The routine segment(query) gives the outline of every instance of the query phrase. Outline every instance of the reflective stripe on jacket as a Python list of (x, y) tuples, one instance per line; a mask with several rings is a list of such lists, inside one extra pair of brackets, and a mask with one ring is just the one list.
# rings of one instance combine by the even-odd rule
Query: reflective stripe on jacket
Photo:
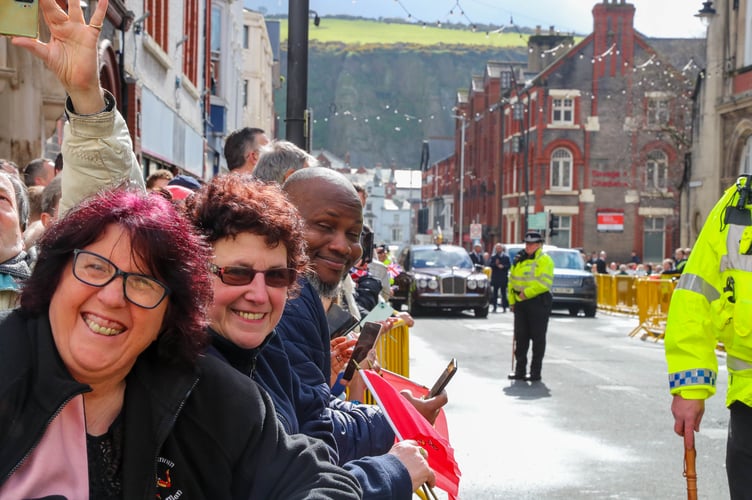
[(727, 219), (727, 211), (735, 210), (739, 191), (746, 183), (746, 177), (741, 177), (736, 184), (727, 190), (712, 210), (699, 236), (671, 299), (665, 335), (665, 350), (668, 367), (670, 392), (686, 399), (706, 399), (715, 393), (718, 364), (715, 349), (718, 341), (723, 342), (726, 351), (729, 377), (726, 405), (738, 400), (752, 406), (752, 224), (752, 218), (745, 225), (740, 218)]
[(525, 299), (529, 299), (547, 292), (551, 289), (553, 282), (554, 263), (550, 256), (542, 252), (542, 248), (538, 248), (532, 258), (528, 258), (512, 264), (509, 277), (508, 290), (508, 297), (510, 306), (520, 301), (519, 295), (524, 293)]

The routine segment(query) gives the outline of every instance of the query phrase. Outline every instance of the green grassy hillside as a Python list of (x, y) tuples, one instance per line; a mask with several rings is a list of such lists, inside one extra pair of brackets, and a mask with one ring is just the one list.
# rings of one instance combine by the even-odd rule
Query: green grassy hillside
[[(483, 31), (474, 32), (469, 29), (443, 28), (402, 23), (391, 23), (373, 20), (355, 19), (323, 18), (318, 28), (310, 22), (309, 37), (311, 41), (323, 43), (337, 42), (352, 45), (395, 44), (399, 43), (431, 46), (448, 45), (480, 46), (502, 48), (527, 46), (528, 35), (515, 32), (487, 33)], [(286, 43), (288, 32), (287, 19), (280, 19), (281, 40)]]

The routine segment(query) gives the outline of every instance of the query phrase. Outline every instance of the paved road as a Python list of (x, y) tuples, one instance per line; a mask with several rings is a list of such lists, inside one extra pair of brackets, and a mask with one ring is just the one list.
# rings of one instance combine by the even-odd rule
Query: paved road
[[(542, 383), (510, 382), (505, 378), (511, 367), (512, 314), (490, 314), (488, 319), (475, 319), (470, 315), (420, 316), (411, 332), (411, 378), (429, 386), (453, 355), (458, 359), (459, 371), (449, 387), (450, 402), (447, 409), (452, 443), (463, 474), (459, 493), (462, 499), (686, 499), (686, 483), (683, 477), (683, 444), (673, 431), (662, 344), (626, 335), (638, 324), (636, 319), (599, 313), (595, 319), (554, 314), (551, 320)], [(727, 413), (720, 395), (709, 400), (697, 443), (698, 488), (700, 499), (728, 499), (724, 462)], [(721, 395), (726, 389), (726, 370), (722, 365), (718, 384)]]

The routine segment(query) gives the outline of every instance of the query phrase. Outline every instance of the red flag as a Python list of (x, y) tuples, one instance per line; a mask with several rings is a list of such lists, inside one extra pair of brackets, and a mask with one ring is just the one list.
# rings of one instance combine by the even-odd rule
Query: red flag
[(361, 369), (359, 372), (388, 419), (398, 439), (413, 439), (428, 452), (427, 462), (436, 475), (436, 485), (454, 498), (458, 495), (459, 479), (461, 473), (454, 457), (454, 451), (447, 439), (440, 435), (421, 414), (417, 411), (413, 405), (385, 380), (374, 371)]
[[(411, 380), (399, 374), (386, 370), (382, 368), (379, 373), (382, 377), (386, 381), (399, 392), (406, 389), (411, 391), (414, 397), (426, 397), (430, 389)], [(441, 408), (437, 417), (434, 423), (434, 429), (449, 442), (448, 424), (444, 410)]]

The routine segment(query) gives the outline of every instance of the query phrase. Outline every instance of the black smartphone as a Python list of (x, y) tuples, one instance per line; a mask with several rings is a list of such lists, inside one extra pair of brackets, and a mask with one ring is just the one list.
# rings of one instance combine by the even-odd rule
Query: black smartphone
[(356, 344), (354, 347), (350, 362), (348, 363), (342, 378), (347, 381), (351, 380), (354, 374), (356, 367), (355, 363), (361, 363), (366, 357), (377, 341), (381, 330), (381, 324), (373, 322), (366, 322), (361, 331)]
[(358, 325), (358, 319), (353, 316), (337, 304), (332, 304), (326, 314), (329, 329), (330, 339), (331, 339), (345, 335)]
[(439, 377), (431, 388), (426, 398), (427, 399), (434, 397), (442, 392), (457, 371), (457, 362), (455, 358), (452, 358), (446, 368)]
[(22, 36), (34, 38), (38, 37), (39, 19), (39, 9), (38, 0), (0, 0), (0, 34), (15, 36)]
[(363, 254), (361, 260), (362, 264), (367, 264), (371, 262), (373, 257), (374, 241), (374, 233), (370, 228), (364, 227), (361, 233), (360, 238), (361, 247), (363, 251)]

